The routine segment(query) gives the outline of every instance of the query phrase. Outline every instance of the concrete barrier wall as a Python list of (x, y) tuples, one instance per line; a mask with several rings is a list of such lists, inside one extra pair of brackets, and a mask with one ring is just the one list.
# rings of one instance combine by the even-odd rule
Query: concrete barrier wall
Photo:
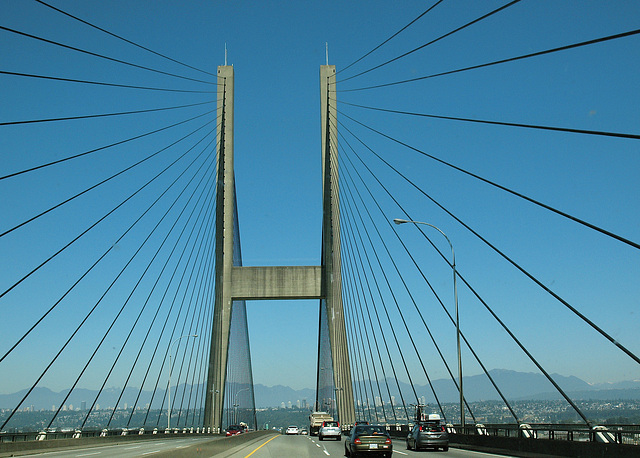
[(450, 434), (450, 446), (483, 451), (506, 451), (517, 456), (516, 452), (529, 453), (535, 453), (558, 456), (589, 458), (604, 458), (608, 457), (623, 458), (637, 458), (640, 454), (640, 447), (632, 445), (608, 444), (593, 442), (586, 442), (540, 439), (528, 439), (487, 435), (470, 435)]
[(151, 440), (159, 439), (193, 437), (205, 437), (209, 436), (213, 440), (216, 438), (223, 438), (223, 436), (192, 433), (164, 434), (163, 433), (138, 435), (136, 431), (124, 436), (120, 435), (115, 435), (103, 437), (86, 437), (75, 439), (71, 438), (42, 440), (32, 440), (0, 443), (0, 456), (11, 456), (11, 452), (32, 451), (38, 451), (40, 452), (50, 450), (69, 449), (83, 447), (94, 447), (108, 445), (115, 445), (121, 443), (127, 443), (132, 441)]

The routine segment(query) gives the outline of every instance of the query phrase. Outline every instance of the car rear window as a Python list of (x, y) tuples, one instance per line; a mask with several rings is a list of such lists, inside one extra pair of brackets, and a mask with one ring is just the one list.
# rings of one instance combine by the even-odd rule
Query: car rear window
[(387, 434), (386, 429), (382, 426), (378, 426), (372, 425), (374, 426), (358, 426), (356, 430), (356, 434), (361, 435), (372, 435)]

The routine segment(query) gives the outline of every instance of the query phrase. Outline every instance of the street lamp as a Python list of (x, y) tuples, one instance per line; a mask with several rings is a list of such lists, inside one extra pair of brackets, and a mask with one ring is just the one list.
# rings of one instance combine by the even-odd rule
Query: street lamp
[(177, 338), (172, 342), (170, 346), (169, 359), (169, 369), (168, 392), (168, 423), (167, 429), (170, 430), (171, 403), (171, 386), (172, 364), (172, 355), (171, 350), (174, 344), (183, 338), (187, 338), (192, 337), (196, 338), (199, 336), (196, 334), (192, 335), (184, 335)]
[(238, 409), (237, 409), (239, 406), (237, 399), (238, 399), (238, 396), (241, 392), (250, 390), (250, 387), (248, 387), (238, 391), (235, 395), (234, 407), (235, 409), (235, 418), (234, 423), (237, 424), (238, 424)]
[(452, 252), (452, 259), (453, 281), (454, 291), (455, 313), (456, 328), (457, 348), (458, 368), (460, 400), (460, 409), (461, 427), (464, 434), (465, 420), (464, 407), (463, 384), (461, 352), (460, 336), (459, 317), (457, 292), (455, 255), (452, 243), (444, 232), (434, 225), (424, 222), (415, 221), (400, 219), (397, 218), (393, 220), (395, 224), (401, 225), (399, 224), (409, 223), (426, 225), (435, 229), (443, 235), (449, 244)]

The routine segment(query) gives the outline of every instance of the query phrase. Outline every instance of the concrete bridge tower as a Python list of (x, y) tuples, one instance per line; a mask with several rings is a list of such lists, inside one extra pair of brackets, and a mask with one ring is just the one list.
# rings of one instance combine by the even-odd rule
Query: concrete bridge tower
[(341, 290), (339, 198), (337, 152), (337, 126), (331, 120), (336, 118), (335, 91), (335, 66), (325, 65), (320, 70), (323, 199), (322, 262), (321, 266), (282, 266), (246, 267), (234, 260), (234, 239), (239, 236), (235, 219), (236, 202), (233, 163), (233, 124), (234, 72), (232, 66), (219, 66), (218, 71), (218, 114), (219, 118), (217, 155), (218, 159), (216, 225), (215, 302), (205, 407), (205, 425), (215, 430), (222, 428), (229, 347), (229, 339), (233, 301), (242, 300), (297, 299), (318, 299), (326, 317), (333, 373), (333, 382), (338, 418), (343, 424), (354, 424), (355, 411)]

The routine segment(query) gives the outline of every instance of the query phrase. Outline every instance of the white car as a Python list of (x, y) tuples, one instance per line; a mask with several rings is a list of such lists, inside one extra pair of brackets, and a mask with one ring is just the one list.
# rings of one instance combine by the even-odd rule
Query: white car
[(299, 429), (297, 426), (293, 425), (287, 427), (286, 434), (289, 435), (298, 435), (299, 433)]
[(320, 441), (321, 441), (327, 438), (332, 438), (336, 440), (340, 441), (342, 432), (338, 422), (336, 421), (324, 421), (318, 432), (318, 437)]

